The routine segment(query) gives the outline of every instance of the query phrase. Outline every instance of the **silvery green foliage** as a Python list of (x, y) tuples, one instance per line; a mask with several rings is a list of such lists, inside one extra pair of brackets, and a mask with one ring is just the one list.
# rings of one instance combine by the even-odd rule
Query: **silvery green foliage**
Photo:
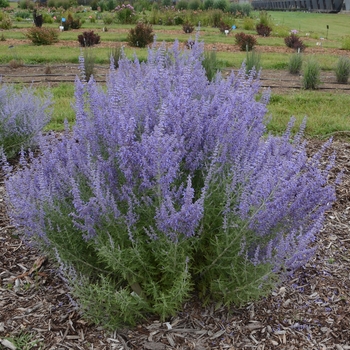
[(308, 159), (302, 135), (304, 123), (296, 137), (291, 135), (293, 120), (282, 137), (265, 136), (265, 118), (268, 96), (263, 95), (258, 102), (259, 80), (247, 75), (244, 68), (224, 79), (219, 75), (211, 83), (206, 77), (202, 64), (204, 46), (196, 41), (191, 50), (181, 51), (176, 41), (172, 48), (166, 50), (165, 45), (149, 50), (147, 64), (122, 58), (117, 71), (111, 66), (106, 93), (92, 79), (87, 83), (76, 80), (76, 124), (71, 132), (67, 131), (59, 143), (42, 138), (40, 158), (31, 157), (29, 164), (22, 158), (22, 169), (6, 180), (12, 220), (24, 230), (24, 238), (55, 256), (65, 264), (70, 264), (77, 272), (65, 274), (87, 317), (110, 328), (118, 327), (125, 323), (134, 323), (149, 312), (156, 313), (164, 318), (177, 311), (195, 288), (203, 300), (217, 299), (227, 304), (242, 303), (269, 292), (274, 282), (306, 263), (314, 252), (316, 246), (310, 246), (322, 226), (323, 216), (334, 200), (334, 186), (326, 183), (333, 159), (323, 168), (320, 161), (323, 150)]
[(33, 88), (24, 88), (20, 90), (16, 90), (13, 86), (3, 84), (0, 89), (0, 145), (8, 158), (10, 158), (20, 153), (21, 148), (26, 149), (37, 145), (39, 135), (43, 129), (48, 123), (51, 117), (51, 112), (48, 107), (51, 105), (50, 96), (47, 95), (42, 98), (36, 96)]

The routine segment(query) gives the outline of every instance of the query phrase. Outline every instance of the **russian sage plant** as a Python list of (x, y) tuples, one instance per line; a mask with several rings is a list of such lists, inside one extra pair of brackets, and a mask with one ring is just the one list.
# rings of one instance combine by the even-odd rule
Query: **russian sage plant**
[(21, 160), (22, 168), (6, 180), (10, 214), (15, 224), (22, 228), (24, 239), (38, 246), (60, 262), (62, 272), (86, 318), (111, 329), (132, 324), (152, 313), (164, 318), (176, 313), (186, 299), (196, 292), (204, 303), (215, 300), (225, 303), (241, 305), (270, 292), (278, 281), (306, 263), (315, 251), (314, 242), (321, 227), (325, 210), (329, 209), (334, 199), (334, 186), (327, 181), (332, 159), (326, 167), (321, 166), (322, 151), (309, 159), (302, 138), (303, 127), (295, 137), (291, 136), (292, 120), (283, 137), (265, 136), (265, 118), (268, 96), (264, 95), (258, 99), (259, 81), (246, 73), (244, 68), (224, 79), (219, 75), (212, 81), (208, 81), (203, 65), (203, 44), (196, 41), (190, 50), (180, 51), (178, 41), (169, 50), (163, 45), (149, 49), (147, 62), (131, 61), (123, 56), (116, 71), (112, 63), (106, 91), (93, 82), (76, 81), (76, 125), (64, 135), (60, 143), (43, 137), (40, 147), (42, 155)]
[(51, 102), (51, 98), (48, 94), (42, 97), (36, 96), (33, 88), (24, 88), (20, 90), (16, 90), (12, 85), (3, 84), (0, 89), (0, 146), (8, 158), (12, 158), (21, 152), (21, 148), (25, 149), (36, 146), (39, 135), (43, 129), (49, 122), (51, 117), (51, 112), (50, 108)]

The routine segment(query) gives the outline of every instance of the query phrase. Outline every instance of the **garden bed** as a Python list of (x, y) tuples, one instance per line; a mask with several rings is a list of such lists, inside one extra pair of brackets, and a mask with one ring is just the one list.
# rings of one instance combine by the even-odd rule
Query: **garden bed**
[[(32, 341), (37, 340), (41, 343), (29, 349), (49, 349), (203, 349), (338, 349), (350, 349), (350, 282), (349, 278), (350, 258), (349, 254), (350, 244), (349, 232), (350, 210), (350, 144), (335, 140), (330, 151), (335, 150), (337, 154), (335, 173), (344, 170), (343, 182), (337, 187), (337, 200), (331, 211), (327, 213), (324, 228), (319, 235), (319, 248), (314, 258), (267, 298), (250, 304), (245, 307), (228, 309), (219, 305), (210, 305), (206, 308), (201, 307), (195, 297), (184, 305), (183, 310), (163, 324), (156, 318), (151, 317), (133, 329), (126, 329), (113, 333), (104, 333), (100, 328), (86, 322), (67, 296), (68, 289), (57, 276), (52, 262), (41, 259), (40, 253), (25, 246), (17, 236), (14, 228), (10, 226), (3, 201), (4, 189), (1, 184), (0, 221), (0, 308), (0, 338), (29, 334)], [(309, 151), (313, 154), (320, 148), (321, 140), (309, 140)]]

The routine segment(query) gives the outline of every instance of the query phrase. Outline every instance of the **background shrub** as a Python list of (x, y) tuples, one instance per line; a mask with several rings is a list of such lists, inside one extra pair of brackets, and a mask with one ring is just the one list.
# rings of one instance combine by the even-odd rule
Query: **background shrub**
[(221, 11), (225, 12), (227, 10), (228, 6), (228, 4), (226, 0), (214, 0), (213, 7), (215, 9), (221, 10)]
[(114, 68), (117, 69), (119, 66), (119, 61), (123, 56), (123, 50), (121, 45), (119, 44), (118, 44), (113, 48), (112, 49), (110, 53), (110, 58), (113, 63)]
[(40, 134), (44, 127), (49, 123), (51, 116), (51, 111), (49, 107), (51, 104), (51, 97), (47, 94), (41, 98), (35, 95), (35, 90), (31, 86), (29, 89), (25, 88), (19, 90), (11, 86), (2, 83), (0, 90), (0, 146), (9, 159), (18, 155), (22, 149), (34, 148), (38, 143)]
[(321, 81), (320, 80), (320, 74), (321, 70), (319, 65), (317, 61), (313, 58), (310, 58), (306, 63), (304, 68), (302, 84), (303, 84), (304, 89), (310, 89), (314, 90), (318, 88)]
[(195, 11), (199, 9), (200, 9), (201, 5), (201, 2), (198, 0), (192, 0), (190, 1), (189, 2), (188, 7), (190, 10), (194, 10)]
[(204, 8), (205, 10), (212, 9), (214, 5), (214, 0), (204, 0)]
[(344, 50), (350, 50), (350, 36), (345, 36), (342, 41), (342, 46), (340, 47)]
[(225, 33), (225, 31), (229, 31), (230, 33), (231, 27), (231, 26), (223, 21), (220, 21), (219, 25), (218, 26), (219, 29), (221, 33)]
[(299, 74), (301, 70), (303, 61), (303, 58), (301, 54), (299, 53), (295, 53), (290, 56), (289, 61), (288, 67), (289, 73), (294, 74)]
[(223, 12), (220, 10), (214, 10), (209, 12), (209, 24), (213, 26), (214, 27), (219, 27), (221, 21), (223, 16)]
[(293, 34), (290, 35), (284, 38), (284, 41), (287, 47), (295, 49), (297, 51), (302, 52), (305, 50), (305, 46), (302, 41), (297, 35)]
[(243, 20), (243, 25), (242, 25), (244, 30), (254, 30), (255, 26), (255, 24), (254, 19), (253, 19), (249, 17), (245, 17)]
[(70, 29), (79, 29), (81, 26), (81, 20), (78, 18), (74, 18), (72, 14), (70, 13), (68, 13), (66, 17), (66, 21), (62, 23), (63, 26), (65, 31), (67, 31)]
[(152, 25), (139, 22), (136, 26), (135, 28), (131, 28), (128, 35), (127, 40), (130, 45), (136, 47), (145, 47), (149, 44), (153, 42), (154, 38), (154, 35)]
[(113, 23), (114, 21), (114, 17), (110, 14), (108, 14), (104, 16), (103, 19), (103, 23), (107, 25), (109, 25)]
[(89, 47), (100, 43), (100, 36), (92, 31), (86, 31), (79, 35), (78, 36), (78, 40), (80, 44), (80, 46), (85, 47)]
[(263, 24), (261, 25), (272, 28), (273, 27), (273, 23), (272, 19), (270, 15), (267, 11), (260, 11), (259, 14), (259, 24)]
[(79, 59), (80, 63), (81, 70), (82, 76), (82, 80), (88, 82), (93, 75), (94, 74), (95, 62), (96, 59), (94, 54), (91, 48), (90, 47), (86, 47), (83, 51), (83, 55), (80, 55)]
[(315, 242), (325, 212), (330, 209), (335, 197), (333, 184), (328, 181), (332, 162), (325, 165), (320, 153), (309, 157), (302, 136), (303, 124), (299, 133), (292, 135), (293, 120), (281, 138), (265, 134), (268, 96), (259, 97), (260, 85), (258, 81), (247, 77), (244, 68), (227, 78), (219, 76), (209, 83), (202, 65), (203, 45), (196, 42), (191, 50), (181, 52), (177, 41), (170, 50), (164, 45), (149, 50), (147, 62), (141, 64), (136, 60), (122, 59), (118, 70), (110, 73), (106, 91), (94, 82), (76, 82), (76, 123), (72, 131), (67, 130), (59, 142), (53, 142), (49, 135), (40, 142), (40, 156), (21, 160), (21, 168), (5, 180), (10, 217), (21, 229), (23, 239), (39, 247), (61, 264), (61, 270), (86, 318), (111, 330), (135, 323), (143, 317), (156, 313), (163, 320), (176, 313), (195, 290), (203, 303), (213, 300), (226, 305), (241, 305), (271, 292), (276, 283), (306, 263), (316, 250)]
[(176, 9), (181, 10), (187, 10), (188, 8), (188, 1), (184, 0), (179, 0), (176, 5)]
[(350, 59), (346, 56), (340, 56), (337, 62), (335, 69), (336, 79), (338, 83), (347, 83), (350, 75)]
[(38, 45), (50, 45), (54, 43), (58, 42), (59, 33), (57, 29), (44, 27), (38, 28), (40, 27), (30, 27), (25, 34), (27, 38), (31, 40), (33, 44)]
[(235, 44), (239, 46), (241, 51), (251, 51), (257, 43), (257, 42), (254, 36), (247, 34), (243, 33), (245, 32), (242, 32), (235, 34)]
[(194, 25), (189, 22), (187, 22), (183, 24), (183, 31), (186, 33), (192, 33), (194, 29)]
[(120, 6), (118, 5), (115, 9), (117, 22), (121, 24), (130, 24), (135, 23), (137, 22), (137, 18), (135, 10), (133, 6), (129, 4), (123, 4)]
[(0, 0), (0, 8), (4, 8), (9, 7), (9, 1), (7, 0)]
[(258, 34), (258, 35), (266, 37), (270, 36), (270, 34), (272, 30), (272, 28), (264, 24), (260, 23), (256, 25), (256, 30)]
[(251, 4), (249, 3), (244, 3), (242, 4), (241, 5), (241, 9), (242, 13), (244, 16), (248, 16), (248, 18), (253, 10), (253, 8)]
[(209, 81), (212, 81), (216, 75), (218, 71), (218, 62), (216, 53), (215, 49), (210, 51), (205, 51), (204, 54), (204, 60), (203, 58), (202, 64), (205, 70), (206, 74), (207, 77)]
[(8, 14), (4, 12), (0, 12), (0, 28), (6, 30), (11, 29), (12, 27), (12, 22), (11, 18)]
[(252, 76), (256, 77), (261, 68), (261, 56), (260, 54), (255, 52), (255, 50), (251, 50), (253, 51), (247, 51), (247, 53), (245, 63), (245, 67), (246, 73), (249, 77), (249, 75), (254, 75)]

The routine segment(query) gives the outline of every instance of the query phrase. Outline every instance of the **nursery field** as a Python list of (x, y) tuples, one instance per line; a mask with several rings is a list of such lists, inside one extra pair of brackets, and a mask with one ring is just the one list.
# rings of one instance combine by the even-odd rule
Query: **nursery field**
[[(242, 31), (255, 36), (257, 40), (256, 53), (260, 54), (261, 78), (262, 88), (271, 88), (272, 97), (269, 107), (272, 117), (269, 129), (274, 132), (282, 133), (291, 115), (295, 115), (299, 124), (306, 115), (309, 119), (306, 134), (312, 137), (340, 133), (344, 136), (348, 128), (349, 113), (345, 107), (349, 100), (349, 85), (337, 82), (334, 70), (340, 56), (350, 57), (347, 47), (350, 34), (348, 23), (349, 16), (345, 14), (330, 15), (313, 13), (273, 12), (269, 15), (274, 25), (272, 35), (268, 37), (257, 36), (255, 30), (243, 30), (244, 20), (240, 18), (230, 19), (238, 27), (227, 35), (220, 33), (219, 29), (201, 25), (199, 38), (203, 41), (207, 52), (215, 51), (217, 59), (216, 66), (226, 75), (232, 69), (237, 70), (248, 56), (235, 43), (235, 34)], [(94, 76), (97, 81), (104, 83), (109, 67), (109, 58), (112, 51), (117, 47), (123, 46), (127, 57), (135, 55), (142, 61), (147, 57), (147, 49), (129, 46), (127, 36), (132, 24), (110, 24), (107, 32), (102, 29), (106, 27), (101, 19), (93, 23), (85, 22), (80, 29), (75, 29), (59, 33), (59, 41), (50, 45), (36, 46), (24, 35), (32, 25), (30, 21), (15, 22), (12, 29), (0, 31), (3, 39), (0, 43), (0, 73), (3, 82), (11, 82), (21, 85), (31, 84), (35, 87), (51, 86), (54, 96), (55, 106), (52, 122), (47, 129), (62, 130), (65, 117), (71, 124), (75, 122), (72, 110), (65, 107), (73, 101), (73, 90), (70, 86), (78, 73), (78, 57), (86, 50), (90, 50), (94, 57)], [(317, 91), (302, 90), (302, 71), (298, 74), (289, 74), (288, 69), (288, 62), (294, 50), (285, 46), (284, 37), (292, 30), (296, 30), (306, 46), (303, 56), (304, 66), (310, 57), (317, 61), (321, 70), (320, 84)], [(176, 38), (183, 47), (190, 38), (194, 39), (195, 31), (190, 34), (185, 34), (181, 26), (152, 25), (158, 44), (164, 41), (171, 45)], [(101, 43), (89, 48), (81, 48), (76, 37), (83, 32), (92, 30), (100, 35)], [(301, 103), (307, 110), (295, 109), (298, 104), (291, 101), (308, 98), (309, 103)], [(43, 26), (57, 29), (58, 23), (50, 23)], [(259, 14), (253, 12), (253, 18), (257, 19)]]
[[(201, 305), (196, 293), (175, 316), (167, 318), (164, 322), (155, 316), (146, 319), (136, 327), (110, 332), (86, 321), (68, 295), (69, 289), (56, 274), (56, 265), (36, 250), (25, 245), (10, 222), (3, 198), (5, 194), (4, 179), (0, 181), (0, 290), (0, 349), (46, 350), (141, 349), (167, 350), (242, 349), (308, 349), (312, 350), (335, 349), (350, 349), (350, 240), (349, 236), (350, 200), (350, 83), (337, 83), (334, 71), (335, 65), (340, 56), (350, 57), (350, 47), (344, 49), (350, 30), (349, 16), (345, 14), (334, 15), (285, 12), (272, 12), (270, 16), (274, 24), (275, 35), (260, 38), (254, 30), (244, 30), (242, 18), (231, 19), (237, 28), (226, 36), (216, 28), (202, 26), (199, 34), (207, 52), (216, 51), (217, 67), (225, 77), (233, 70), (237, 71), (248, 55), (235, 44), (234, 33), (241, 30), (256, 37), (258, 43), (255, 50), (261, 57), (261, 92), (270, 89), (271, 95), (267, 110), (272, 117), (267, 130), (277, 135), (283, 133), (291, 116), (296, 116), (296, 129), (306, 115), (308, 122), (305, 130), (308, 155), (314, 155), (325, 141), (333, 135), (334, 140), (321, 163), (326, 164), (326, 157), (336, 151), (336, 160), (329, 181), (343, 171), (342, 182), (336, 186), (337, 200), (328, 212), (317, 242), (317, 253), (306, 265), (300, 268), (270, 295), (241, 307), (224, 307), (221, 303)], [(24, 34), (31, 24), (19, 22), (11, 29), (0, 32), (4, 39), (0, 41), (0, 74), (2, 83), (15, 84), (18, 88), (32, 86), (40, 94), (47, 90), (53, 93), (53, 118), (44, 131), (60, 141), (66, 118), (72, 126), (76, 120), (70, 104), (74, 104), (74, 80), (80, 75), (78, 57), (86, 50), (91, 50), (95, 56), (94, 79), (104, 87), (109, 69), (109, 56), (116, 45), (122, 45), (128, 57), (135, 55), (145, 61), (148, 49), (131, 47), (127, 42), (127, 33), (133, 25), (108, 24), (108, 31), (103, 31), (104, 22), (97, 19), (97, 23), (84, 23), (82, 28), (59, 33), (59, 41), (51, 45), (34, 46)], [(303, 90), (303, 72), (292, 74), (288, 72), (288, 61), (294, 50), (285, 46), (283, 36), (296, 29), (306, 46), (303, 56), (304, 66), (309, 58), (316, 59), (321, 67), (320, 84), (317, 90)], [(169, 47), (176, 38), (184, 49), (191, 35), (184, 33), (181, 26), (153, 25), (158, 42), (165, 41)], [(101, 43), (90, 48), (81, 48), (76, 37), (87, 30), (93, 30), (101, 36)], [(45, 25), (57, 29), (57, 22)], [(257, 19), (259, 14), (253, 12), (253, 18)]]

